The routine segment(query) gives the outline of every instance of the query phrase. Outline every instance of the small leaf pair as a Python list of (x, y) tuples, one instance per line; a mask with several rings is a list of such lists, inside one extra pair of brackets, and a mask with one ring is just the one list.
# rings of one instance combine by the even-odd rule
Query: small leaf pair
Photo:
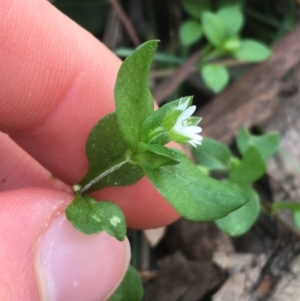
[[(202, 19), (203, 33), (211, 45), (217, 50), (212, 51), (219, 56), (229, 55), (241, 61), (254, 63), (263, 61), (269, 57), (271, 53), (270, 49), (263, 44), (257, 41), (249, 39), (240, 39), (239, 34), (244, 24), (244, 17), (241, 9), (241, 5), (237, 3), (230, 3), (219, 8), (216, 13), (208, 12), (204, 12), (202, 15)], [(221, 91), (227, 84), (229, 82), (230, 76), (228, 69), (224, 65), (216, 63), (208, 63), (202, 67), (201, 72), (204, 82), (216, 93)]]
[(247, 128), (242, 128), (239, 133), (237, 139), (237, 145), (242, 155), (242, 161), (234, 167), (229, 176), (231, 180), (237, 183), (250, 183), (255, 181), (262, 177), (266, 170), (266, 160), (274, 154), (278, 150), (280, 138), (279, 134), (275, 132), (259, 136), (255, 136), (250, 134), (246, 129)]

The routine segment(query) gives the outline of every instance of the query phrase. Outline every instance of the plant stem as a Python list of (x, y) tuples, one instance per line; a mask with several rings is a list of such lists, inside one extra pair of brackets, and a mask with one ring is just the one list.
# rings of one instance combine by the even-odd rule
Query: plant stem
[(268, 214), (269, 214), (275, 218), (279, 224), (280, 224), (287, 230), (293, 234), (296, 238), (300, 240), (300, 232), (296, 230), (293, 226), (288, 223), (279, 216), (278, 213), (273, 213), (272, 215), (272, 206), (265, 201), (263, 200), (261, 200), (261, 203), (264, 208)]
[(82, 187), (80, 192), (83, 193), (86, 191), (93, 185), (102, 179), (109, 174), (115, 171), (125, 164), (129, 162), (130, 159), (128, 157), (126, 160), (122, 161), (119, 163), (106, 170), (102, 173), (100, 174), (83, 187)]

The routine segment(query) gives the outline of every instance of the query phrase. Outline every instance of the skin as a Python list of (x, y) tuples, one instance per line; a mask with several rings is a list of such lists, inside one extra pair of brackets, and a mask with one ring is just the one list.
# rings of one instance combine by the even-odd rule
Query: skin
[[(24, 278), (21, 274), (35, 265), (33, 256), (24, 256), (25, 250), (35, 248), (38, 239), (46, 231), (45, 220), (49, 223), (58, 215), (63, 213), (66, 206), (73, 198), (69, 188), (84, 176), (87, 168), (87, 160), (85, 154), (85, 144), (89, 133), (98, 120), (114, 110), (113, 89), (118, 69), (121, 63), (117, 57), (91, 35), (58, 11), (46, 1), (41, 0), (1, 0), (0, 5), (0, 132), (0, 232), (1, 240), (5, 242), (0, 249), (0, 299), (13, 301), (22, 300), (40, 300), (35, 273), (29, 273)], [(178, 218), (178, 214), (156, 191), (145, 177), (139, 182), (129, 187), (107, 188), (94, 194), (97, 199), (107, 199), (116, 203), (124, 210), (129, 227), (142, 229), (158, 227), (169, 224)], [(20, 251), (14, 253), (13, 264), (7, 257), (11, 250), (11, 246)], [(55, 175), (56, 179), (50, 178), (50, 173)], [(13, 294), (21, 291), (22, 295)]]

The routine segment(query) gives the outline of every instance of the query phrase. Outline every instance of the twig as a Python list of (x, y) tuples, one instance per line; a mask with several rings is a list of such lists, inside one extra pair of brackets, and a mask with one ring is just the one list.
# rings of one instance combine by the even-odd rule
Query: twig
[(168, 78), (161, 84), (157, 87), (153, 94), (154, 98), (156, 102), (160, 103), (178, 87), (194, 70), (194, 67), (196, 63), (199, 59), (201, 54), (199, 50), (197, 52), (191, 55), (184, 64), (180, 67)]
[(223, 59), (219, 60), (214, 60), (209, 63), (214, 64), (218, 64), (226, 67), (239, 66), (248, 64), (249, 66), (249, 63), (240, 61), (235, 59)]
[(108, 0), (109, 2), (115, 10), (123, 24), (127, 32), (135, 47), (139, 46), (140, 45), (140, 41), (132, 24), (130, 20), (126, 14), (122, 7), (119, 3), (118, 0)]
[(109, 13), (107, 19), (103, 36), (102, 41), (109, 49), (114, 49), (117, 43), (118, 38), (120, 34), (122, 25), (117, 13), (116, 10), (112, 9)]

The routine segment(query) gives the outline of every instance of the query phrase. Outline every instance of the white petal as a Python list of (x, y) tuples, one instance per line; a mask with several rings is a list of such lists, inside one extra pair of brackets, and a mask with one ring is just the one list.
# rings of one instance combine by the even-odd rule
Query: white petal
[(187, 126), (186, 129), (188, 132), (193, 133), (200, 133), (202, 132), (202, 128), (198, 126)]
[(185, 113), (189, 116), (188, 117), (192, 116), (192, 115), (195, 111), (196, 110), (196, 106), (194, 105), (192, 106), (191, 106), (187, 109), (186, 109), (184, 113)]
[(196, 109), (196, 106), (192, 106), (190, 107), (181, 113), (177, 119), (175, 126), (176, 127), (179, 123), (181, 127), (183, 122), (183, 121), (187, 119), (193, 114)]
[(195, 147), (198, 145), (201, 145), (201, 141), (194, 140), (190, 140), (189, 143), (190, 144)]
[(202, 141), (203, 139), (203, 137), (199, 135), (193, 135), (191, 138), (191, 140), (196, 141)]
[(189, 131), (189, 130), (185, 128), (178, 134), (180, 134), (188, 138), (198, 140), (202, 140), (202, 136), (199, 135), (195, 133)]
[(201, 141), (197, 141), (191, 140), (193, 141), (188, 142), (195, 147), (198, 145), (201, 145)]

